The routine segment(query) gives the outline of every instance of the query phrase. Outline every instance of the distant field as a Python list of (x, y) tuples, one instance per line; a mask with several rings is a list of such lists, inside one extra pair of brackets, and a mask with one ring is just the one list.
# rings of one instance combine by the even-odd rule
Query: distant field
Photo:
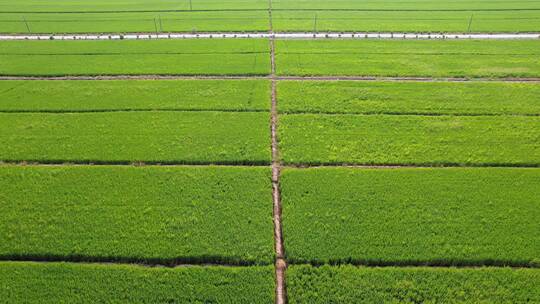
[(185, 32), (232, 31), (236, 32), (245, 31), (268, 31), (269, 27), (268, 12), (264, 11), (199, 11), (197, 12), (140, 12), (118, 13), (42, 13), (38, 14), (34, 13), (0, 13), (0, 32), (5, 33), (112, 33), (137, 32)]
[(471, 77), (540, 77), (540, 63), (537, 59), (540, 54), (540, 41), (531, 40), (519, 41), (500, 40), (496, 41), (482, 41), (460, 40), (448, 41), (418, 40), (278, 40), (276, 50), (277, 72), (281, 75), (335, 75), (380, 76)]
[(226, 303), (233, 299), (235, 303), (274, 303), (274, 280), (272, 267), (201, 267), (155, 268), (121, 265), (100, 265), (57, 263), (20, 263), (0, 262), (0, 299), (10, 303), (22, 302), (27, 303), (86, 303), (93, 302), (97, 303), (114, 302), (149, 303)]
[[(413, 10), (408, 11), (378, 10), (372, 11), (368, 10), (358, 11), (344, 9), (342, 12), (329, 10), (323, 11), (277, 11), (273, 13), (274, 30), (279, 31), (343, 31), (347, 32), (356, 31), (366, 31), (375, 32), (379, 31), (394, 32), (451, 32), (455, 33), (482, 32), (537, 32), (540, 28), (540, 10), (526, 11), (421, 11)], [(540, 7), (540, 1), (536, 6)]]
[(449, 114), (462, 115), (501, 114), (540, 115), (540, 85), (533, 83), (483, 82), (456, 83), (444, 82), (377, 82), (343, 81), (332, 82), (326, 81), (280, 81), (278, 85), (279, 97), (279, 109), (281, 113), (341, 113), (366, 114), (383, 113), (406, 114)]
[(475, 269), (433, 268), (360, 268), (350, 266), (332, 267), (290, 266), (287, 272), (289, 303), (354, 303), (361, 299), (363, 303), (523, 303), (540, 302), (540, 270), (536, 269), (482, 268)]
[(349, 9), (366, 10), (456, 10), (501, 10), (524, 9), (540, 9), (540, 1), (536, 0), (512, 0), (507, 1), (475, 0), (471, 1), (459, 0), (456, 1), (424, 0), (398, 1), (394, 0), (369, 0), (365, 1), (347, 0), (334, 0), (330, 1), (324, 0), (272, 0), (272, 7), (279, 10), (282, 9), (340, 9), (345, 10)]
[(233, 111), (270, 111), (270, 83), (265, 80), (134, 80), (88, 81), (26, 81), (0, 81), (0, 111), (12, 112), (21, 111), (96, 111), (119, 110), (210, 110)]
[(267, 40), (252, 39), (246, 40), (203, 39), (199, 40), (101, 41), (0, 41), (0, 75), (105, 75), (132, 74), (197, 75), (201, 74), (216, 75), (262, 75), (269, 74), (270, 70), (269, 44)]
[(501, 166), (540, 165), (540, 117), (507, 116), (493, 117), (486, 116), (472, 117), (395, 115), (335, 115), (296, 114), (280, 116), (280, 148), (283, 161), (289, 164), (381, 164), (388, 165), (474, 165), (479, 166), (494, 165)]
[(0, 258), (5, 259), (33, 259), (147, 262), (166, 264), (175, 262), (198, 263), (206, 262), (244, 264), (248, 263), (271, 264), (273, 260), (273, 234), (271, 189), (268, 185), (270, 170), (265, 168), (183, 167), (118, 167), (106, 166), (38, 167), (2, 166), (0, 172), (0, 186), (2, 190), (2, 203), (0, 207)]
[(294, 263), (321, 263), (352, 262), (366, 264), (387, 265), (527, 265), (540, 267), (540, 223), (534, 219), (540, 216), (537, 199), (540, 195), (540, 169), (493, 168), (395, 169), (318, 168), (314, 169), (284, 169), (281, 180), (283, 211), (283, 226), (288, 260)]
[(0, 160), (16, 161), (67, 162), (127, 163), (136, 162), (167, 163), (189, 163), (266, 164), (270, 162), (270, 134), (268, 126), (269, 117), (267, 113), (197, 112), (116, 112), (112, 113), (73, 113), (61, 114), (39, 113), (4, 113), (0, 114)]
[(110, 12), (141, 11), (180, 10), (212, 10), (235, 9), (268, 9), (268, 0), (229, 0), (225, 1), (205, 0), (184, 0), (180, 1), (176, 0), (157, 0), (153, 1), (147, 0), (114, 0), (110, 1), (104, 0), (83, 1), (79, 0), (55, 0), (44, 2), (40, 0), (0, 0), (0, 12), (101, 12), (105, 11)]

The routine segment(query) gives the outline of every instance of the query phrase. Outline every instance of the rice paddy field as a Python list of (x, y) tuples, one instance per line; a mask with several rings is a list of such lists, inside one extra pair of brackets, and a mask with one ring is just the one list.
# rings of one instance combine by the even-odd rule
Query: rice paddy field
[[(540, 303), (540, 39), (358, 39), (216, 38), (223, 33), (343, 32), (540, 33), (540, 0), (487, 1), (381, 0), (226, 0), (156, 1), (0, 0), (0, 34), (0, 65), (0, 303)], [(77, 40), (48, 39), (8, 39), (10, 34), (76, 34), (177, 33), (216, 33), (215, 38)]]

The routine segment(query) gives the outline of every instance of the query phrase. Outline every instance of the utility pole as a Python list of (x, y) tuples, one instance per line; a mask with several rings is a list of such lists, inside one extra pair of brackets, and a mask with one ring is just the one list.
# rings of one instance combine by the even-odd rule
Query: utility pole
[(156, 34), (158, 34), (158, 30), (157, 25), (156, 18), (154, 18), (154, 22), (155, 30)]
[(26, 26), (28, 33), (31, 33), (31, 31), (28, 23), (25, 17), (23, 15), (23, 20)]
[(469, 20), (468, 27), (467, 33), (468, 32), (470, 33), (472, 23), (474, 14), (471, 14), (471, 16)]
[(159, 22), (160, 28), (160, 32), (163, 32), (162, 19), (160, 14), (159, 17)]
[(193, 10), (192, 5), (192, 0), (189, 0), (189, 4), (190, 10), (191, 12)]
[(315, 13), (314, 20), (314, 33), (318, 32), (317, 31), (317, 13)]

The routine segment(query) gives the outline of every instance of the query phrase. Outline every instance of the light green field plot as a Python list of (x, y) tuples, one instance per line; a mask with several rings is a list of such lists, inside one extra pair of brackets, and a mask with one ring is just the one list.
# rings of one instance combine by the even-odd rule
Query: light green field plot
[(198, 112), (114, 112), (112, 113), (71, 113), (61, 114), (39, 113), (4, 113), (0, 115), (0, 160), (11, 161), (34, 161), (58, 163), (67, 162), (122, 163), (140, 162), (157, 163), (186, 163), (205, 164), (209, 163), (230, 164), (265, 164), (270, 162), (270, 134), (268, 125), (269, 117), (268, 113)]
[(387, 115), (335, 115), (296, 114), (280, 116), (280, 147), (282, 158), (286, 164), (333, 164), (428, 165), (511, 166), (540, 166), (540, 117), (508, 116), (482, 116), (478, 117)]
[(350, 266), (332, 267), (290, 266), (287, 272), (288, 298), (290, 303), (357, 303), (360, 299), (362, 303), (528, 303), (540, 301), (540, 270), (534, 269), (482, 268), (472, 269), (410, 268), (361, 268)]
[(269, 186), (270, 172), (267, 168), (183, 167), (145, 167), (103, 166), (39, 167), (1, 166), (0, 171), (0, 183), (2, 190), (2, 202), (0, 211), (0, 256), (4, 259), (19, 259), (148, 262), (167, 264), (176, 262), (201, 263), (270, 264), (273, 260), (273, 232), (271, 191)]
[(195, 12), (167, 12), (161, 13), (157, 12), (103, 13), (57, 13), (23, 14), (19, 13), (7, 14), (0, 13), (0, 32), (7, 33), (109, 33), (136, 32), (182, 32), (235, 31), (268, 31), (269, 25), (268, 12), (264, 11), (199, 11)]
[(270, 85), (268, 81), (262, 80), (124, 80), (102, 81), (0, 81), (0, 111), (10, 112), (25, 111), (96, 111), (119, 110), (208, 110), (231, 111), (270, 111)]
[(447, 77), (536, 77), (540, 76), (540, 41), (532, 40), (514, 41), (504, 40), (490, 41), (452, 40), (344, 40), (278, 40), (276, 50), (277, 72), (281, 75), (346, 75), (369, 76), (404, 76)]
[(155, 11), (180, 10), (203, 10), (268, 9), (268, 0), (229, 0), (225, 1), (205, 0), (184, 0), (180, 1), (176, 0), (157, 0), (152, 1), (148, 0), (114, 0), (110, 1), (104, 0), (83, 1), (79, 0), (55, 0), (46, 2), (39, 0), (0, 0), (0, 12), (16, 12), (20, 13), (37, 12), (116, 12), (143, 11)]
[(113, 41), (0, 41), (0, 75), (105, 75), (128, 74), (162, 74), (169, 75), (173, 74), (194, 75), (202, 74), (217, 75), (229, 74), (234, 75), (262, 75), (270, 73), (270, 65), (269, 46), (267, 40), (251, 39), (241, 40), (233, 39), (203, 39), (199, 40), (151, 40), (139, 41), (135, 40)]
[(36, 263), (18, 263), (0, 262), (0, 298), (7, 303), (116, 303), (124, 302), (141, 303), (274, 303), (274, 286), (273, 269), (269, 267), (205, 267), (159, 268), (119, 265), (100, 265), (57, 263), (40, 264)]
[(279, 110), (283, 113), (361, 113), (372, 114), (376, 113), (407, 114), (428, 114), (491, 115), (506, 114), (529, 115), (540, 115), (540, 85), (535, 83), (481, 82), (458, 83), (442, 82), (373, 82), (351, 81), (280, 81), (278, 85), (279, 99)]
[(293, 263), (311, 262), (318, 263), (348, 262), (381, 265), (501, 265), (540, 266), (540, 223), (536, 220), (540, 215), (539, 203), (537, 199), (540, 195), (540, 169), (498, 168), (388, 169), (315, 168), (311, 169), (286, 169), (281, 178), (283, 212), (283, 226), (287, 259)]
[(457, 33), (480, 32), (537, 32), (540, 28), (540, 10), (524, 11), (481, 11), (477, 12), (465, 11), (396, 11), (388, 10), (372, 11), (368, 10), (360, 11), (349, 10), (339, 11), (304, 11), (299, 10), (295, 11), (277, 11), (273, 13), (273, 22), (275, 31), (343, 31), (347, 32), (356, 31), (367, 31), (374, 32), (378, 31), (397, 32), (450, 32)]
[(488, 0), (482, 0), (468, 1), (460, 0), (456, 1), (424, 0), (403, 1), (387, 0), (370, 0), (366, 1), (346, 0), (334, 0), (330, 1), (324, 0), (272, 0), (272, 7), (278, 10), (293, 9), (324, 10), (340, 9), (343, 10), (403, 10), (407, 11), (410, 10), (414, 11), (423, 10), (462, 10), (466, 11), (475, 10), (517, 10), (540, 9), (540, 1), (536, 0), (529, 1), (525, 0), (496, 1)]

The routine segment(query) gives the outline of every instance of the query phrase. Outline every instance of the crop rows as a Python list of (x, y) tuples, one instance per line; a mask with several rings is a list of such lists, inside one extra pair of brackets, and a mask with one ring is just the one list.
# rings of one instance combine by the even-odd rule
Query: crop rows
[(361, 300), (364, 303), (517, 303), (532, 303), (540, 301), (540, 274), (539, 270), (525, 269), (491, 268), (464, 269), (446, 268), (368, 268), (348, 266), (333, 267), (327, 266), (319, 267), (303, 266), (291, 266), (288, 270), (289, 303), (355, 303)]
[[(439, 302), (449, 299), (464, 302), (534, 302), (540, 300), (538, 203), (540, 175), (540, 113), (537, 82), (526, 83), (502, 81), (507, 77), (540, 77), (538, 41), (461, 41), (307, 40), (275, 41), (275, 54), (265, 39), (233, 40), (190, 40), (122, 41), (0, 41), (0, 76), (34, 76), (113, 75), (112, 80), (30, 80), (14, 77), (0, 82), (0, 216), (0, 298), (12, 302), (65, 302), (212, 302), (281, 303), (279, 253), (274, 242), (284, 237), (287, 291), (289, 303), (410, 302)], [(330, 76), (479, 77), (494, 78), (467, 82), (332, 81)], [(107, 10), (105, 1), (71, 7), (56, 6), (57, 10)], [(275, 15), (290, 13), (286, 5), (306, 5), (304, 1), (277, 2)], [(481, 5), (484, 1), (448, 3), (448, 9)], [(398, 166), (394, 168), (346, 168), (350, 165)], [(282, 221), (283, 235), (274, 235), (277, 215)], [(155, 75), (171, 75), (186, 79), (156, 80)], [(259, 2), (241, 2), (258, 13)], [(144, 10), (142, 0), (125, 10)], [(406, 9), (393, 2), (383, 3), (389, 9)], [(326, 2), (315, 1), (315, 8), (331, 9)], [(509, 9), (511, 5), (497, 2), (492, 8)], [(430, 9), (434, 3), (425, 0), (420, 8)], [(124, 4), (116, 1), (109, 4), (109, 11)], [(302, 78), (311, 75), (321, 76), (318, 81)], [(334, 166), (329, 168), (301, 168), (315, 165)], [(139, 80), (126, 79), (125, 75), (140, 75)], [(228, 79), (229, 75), (241, 75), (242, 80)], [(213, 74), (217, 79), (197, 79)], [(277, 135), (270, 130), (277, 121)], [(167, 9), (165, 1), (155, 9)]]
[[(150, 4), (144, 1), (107, 3), (103, 1), (95, 1), (88, 3), (57, 2), (51, 5), (43, 5), (34, 1), (23, 1), (19, 3), (5, 0), (0, 3), (0, 33), (105, 33), (138, 32), (181, 32), (270, 31), (269, 2), (265, 0), (251, 1), (205, 1), (197, 0), (176, 2), (164, 1)], [(291, 31), (375, 31), (450, 32), (536, 32), (540, 24), (540, 4), (536, 1), (519, 1), (499, 2), (477, 1), (471, 2), (411, 1), (406, 2), (384, 1), (333, 1), (329, 2), (319, 1), (315, 3), (307, 1), (272, 1), (272, 30), (285, 32)]]
[(235, 303), (272, 303), (274, 299), (274, 291), (273, 268), (268, 266), (248, 267), (207, 267), (155, 268), (121, 265), (99, 265), (55, 263), (0, 262), (0, 295), (3, 301), (14, 303), (57, 303), (62, 302), (79, 303), (132, 302), (143, 303), (190, 303), (197, 302), (230, 303), (233, 298)]
[(271, 191), (266, 187), (271, 174), (267, 168), (232, 168), (210, 167), (191, 168), (177, 167), (147, 167), (99, 166), (37, 167), (3, 166), (0, 172), (0, 186), (4, 192), (1, 209), (0, 234), (4, 236), (0, 246), (0, 257), (14, 259), (35, 258), (41, 260), (119, 261), (170, 264), (181, 262), (204, 262), (242, 264), (271, 264), (273, 259), (272, 234)]
[(101, 81), (38, 81), (0, 81), (0, 112), (72, 112), (157, 110), (182, 111), (236, 111), (241, 112), (270, 111), (269, 95), (270, 87), (268, 81), (258, 80), (123, 80)]
[(536, 198), (540, 195), (540, 171), (536, 169), (524, 169), (508, 168), (382, 169), (317, 168), (313, 169), (286, 169), (282, 174), (283, 225), (288, 259), (294, 263), (313, 262), (317, 264), (344, 262), (350, 261), (356, 264), (391, 265), (538, 265), (540, 248), (536, 219), (540, 214)]
[[(540, 77), (540, 65), (537, 59), (540, 54), (540, 41), (531, 40), (519, 41), (426, 41), (412, 40), (402, 41), (390, 40), (277, 40), (276, 45), (276, 75), (308, 76), (312, 75), (327, 76), (391, 76), (414, 77)], [(198, 39), (194, 40), (108, 41), (0, 41), (0, 75), (35, 76), (90, 75), (139, 75), (150, 74), (173, 75), (270, 75), (270, 53), (267, 40), (261, 39), (236, 40), (232, 39)]]

